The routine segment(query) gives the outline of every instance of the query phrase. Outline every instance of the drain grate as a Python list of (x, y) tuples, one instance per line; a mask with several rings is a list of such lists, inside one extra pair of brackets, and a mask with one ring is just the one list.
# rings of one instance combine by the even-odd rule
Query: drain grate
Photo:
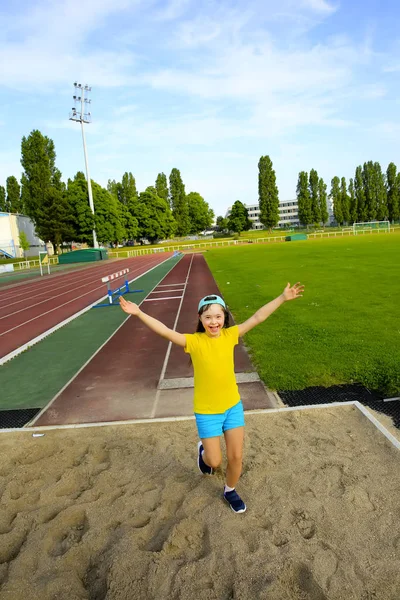
[(30, 409), (8, 410), (0, 410), (0, 429), (17, 428), (23, 427), (28, 423), (40, 412), (41, 408), (32, 408)]
[(288, 390), (278, 391), (278, 393), (284, 403), (291, 407), (318, 404), (324, 404), (336, 402), (357, 401), (369, 407), (393, 418), (394, 425), (400, 429), (400, 401), (387, 402), (383, 402), (383, 397), (373, 392), (361, 385), (355, 384), (351, 385), (343, 385), (333, 386), (326, 388), (318, 386), (306, 388), (302, 390)]

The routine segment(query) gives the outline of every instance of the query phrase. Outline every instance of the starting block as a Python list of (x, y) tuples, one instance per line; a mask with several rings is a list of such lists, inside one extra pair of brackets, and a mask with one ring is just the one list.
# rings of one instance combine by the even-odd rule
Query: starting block
[[(129, 269), (125, 269), (118, 272), (107, 276), (102, 278), (101, 280), (103, 283), (107, 283), (107, 291), (109, 302), (108, 304), (99, 304), (93, 307), (95, 308), (100, 307), (105, 307), (114, 305), (118, 304), (118, 298), (122, 295), (128, 293), (134, 293), (143, 292), (143, 290), (130, 290), (129, 285), (128, 277)], [(115, 280), (120, 278), (124, 276), (124, 284), (118, 288), (112, 289), (110, 283)], [(113, 299), (114, 294), (117, 298)]]

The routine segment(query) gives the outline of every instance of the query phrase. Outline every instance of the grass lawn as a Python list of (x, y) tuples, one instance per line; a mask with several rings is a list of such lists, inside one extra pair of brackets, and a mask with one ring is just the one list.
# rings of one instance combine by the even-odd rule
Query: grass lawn
[(400, 395), (400, 234), (391, 234), (302, 241), (275, 245), (253, 245), (208, 251), (205, 256), (217, 282), (232, 311), (237, 323), (247, 319), (261, 306), (281, 293), (286, 283), (300, 281), (307, 287), (302, 299), (285, 304), (265, 322), (247, 334), (245, 340), (260, 375), (271, 389), (302, 389), (308, 386), (358, 382), (391, 396)]

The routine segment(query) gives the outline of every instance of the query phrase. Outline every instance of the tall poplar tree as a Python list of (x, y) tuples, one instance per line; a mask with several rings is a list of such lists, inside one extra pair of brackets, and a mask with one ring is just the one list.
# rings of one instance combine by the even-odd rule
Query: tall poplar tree
[(270, 156), (262, 156), (259, 161), (258, 166), (259, 170), (258, 183), (259, 203), (260, 213), (259, 220), (266, 228), (270, 230), (279, 223), (279, 200), (278, 189), (276, 183), (276, 176)]
[(329, 215), (327, 201), (327, 186), (321, 177), (318, 182), (318, 198), (321, 220), (323, 225), (327, 224), (329, 219)]
[(399, 185), (400, 179), (399, 175), (397, 172), (397, 166), (392, 162), (388, 165), (387, 172), (387, 197), (388, 213), (388, 217), (391, 222), (396, 221), (400, 219), (400, 189)]
[(385, 179), (385, 175), (382, 171), (381, 166), (379, 162), (374, 162), (374, 174), (375, 184), (374, 188), (375, 194), (376, 218), (378, 221), (387, 220), (388, 218), (387, 192)]
[(341, 180), (340, 197), (341, 209), (343, 217), (343, 222), (348, 224), (350, 221), (350, 200), (347, 191), (347, 187), (346, 178), (342, 176)]
[(190, 230), (189, 209), (188, 203), (185, 192), (185, 187), (182, 180), (179, 169), (173, 168), (171, 172), (169, 180), (170, 186), (171, 207), (173, 216), (177, 224), (176, 235), (181, 237), (188, 235)]
[(6, 179), (7, 201), (8, 212), (13, 213), (22, 213), (22, 206), (20, 194), (21, 191), (19, 183), (15, 176), (11, 176)]
[(340, 181), (339, 177), (335, 176), (331, 181), (331, 188), (330, 197), (333, 204), (333, 211), (334, 217), (338, 225), (342, 225), (344, 220), (341, 202), (341, 196)]
[(365, 207), (366, 221), (371, 221), (376, 220), (377, 215), (376, 192), (375, 194), (376, 179), (374, 165), (372, 161), (364, 162), (363, 169), (363, 184), (365, 196)]
[(308, 173), (304, 171), (299, 173), (297, 187), (296, 191), (297, 195), (298, 210), (299, 218), (300, 223), (308, 227), (313, 222), (313, 218), (311, 206), (311, 201), (308, 182)]
[(23, 136), (21, 144), (21, 163), (24, 170), (21, 179), (21, 193), (24, 213), (30, 217), (34, 223), (38, 236), (46, 242), (50, 240), (57, 250), (61, 241), (70, 241), (72, 233), (71, 224), (71, 212), (66, 197), (65, 185), (61, 182), (61, 173), (55, 166), (56, 153), (53, 141), (42, 134), (37, 130), (33, 130), (27, 138)]
[(162, 198), (167, 202), (169, 203), (169, 196), (168, 183), (166, 175), (163, 173), (159, 173), (156, 180), (155, 187), (158, 197)]
[(361, 166), (356, 167), (354, 183), (355, 198), (357, 209), (357, 217), (356, 222), (363, 222), (367, 221), (367, 214), (366, 197), (365, 193), (364, 184), (363, 171)]
[(349, 223), (352, 224), (357, 221), (358, 215), (357, 198), (355, 192), (355, 188), (353, 178), (350, 178), (348, 191), (349, 193), (349, 216), (350, 218)]
[(311, 169), (309, 177), (309, 184), (310, 196), (312, 219), (314, 224), (317, 225), (321, 222), (321, 213), (319, 201), (319, 185), (318, 187), (319, 179), (318, 174), (315, 169)]
[(4, 186), (0, 186), (0, 211), (7, 212), (8, 212), (6, 202), (6, 191)]

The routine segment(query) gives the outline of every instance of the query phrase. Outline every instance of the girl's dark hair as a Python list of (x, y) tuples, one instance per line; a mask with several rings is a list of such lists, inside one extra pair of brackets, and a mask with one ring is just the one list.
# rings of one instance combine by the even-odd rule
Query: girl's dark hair
[[(212, 303), (212, 300), (216, 300), (216, 296), (212, 295), (204, 298), (205, 301), (210, 302), (210, 304), (207, 304), (202, 307), (199, 312), (199, 316), (203, 314), (208, 309)], [(223, 328), (228, 328), (229, 326), (229, 319), (230, 321), (229, 313), (226, 308), (221, 305), (219, 305), (223, 311), (224, 313), (224, 323)], [(201, 318), (199, 318), (196, 330), (196, 332), (205, 332), (205, 329), (200, 319)]]

